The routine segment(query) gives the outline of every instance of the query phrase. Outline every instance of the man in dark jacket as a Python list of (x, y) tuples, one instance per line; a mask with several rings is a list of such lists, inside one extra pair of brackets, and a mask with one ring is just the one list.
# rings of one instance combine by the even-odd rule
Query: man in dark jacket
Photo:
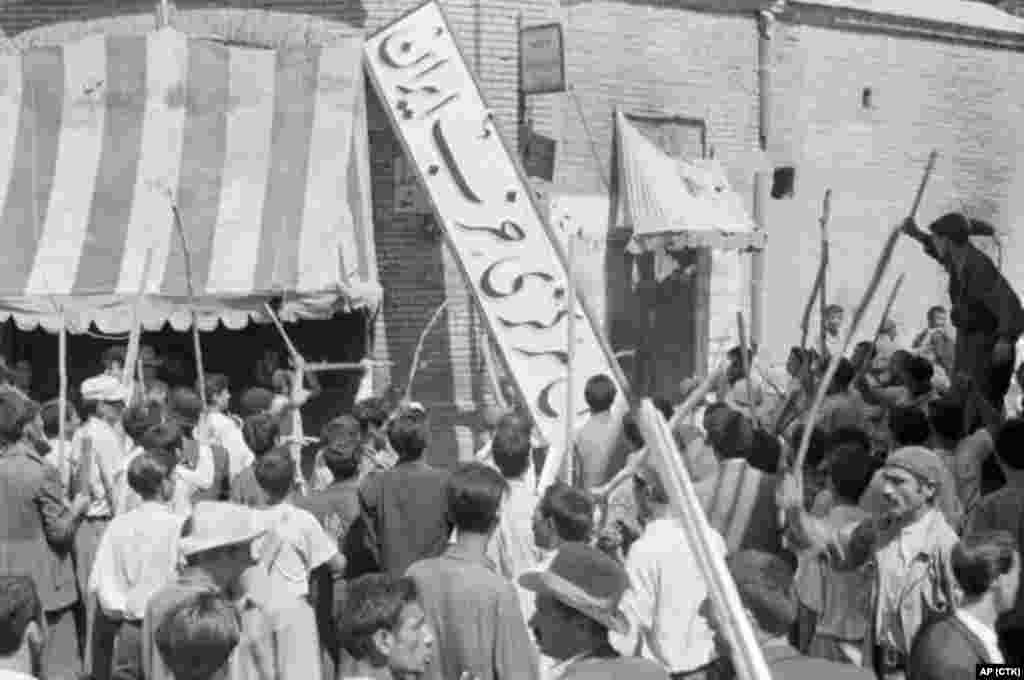
[(1003, 664), (1005, 660), (999, 646), (995, 626), (998, 616), (1012, 609), (1020, 581), (1020, 557), (1014, 537), (1004, 531), (970, 536), (955, 547), (951, 557), (953, 571), (963, 591), (965, 601), (951, 614), (943, 617), (922, 628), (914, 642), (908, 663), (908, 680), (973, 680), (976, 676), (976, 665), (987, 663)]
[(992, 226), (980, 220), (970, 220), (960, 213), (949, 213), (932, 223), (926, 233), (911, 218), (904, 222), (902, 231), (922, 244), (926, 253), (941, 264), (949, 276), (949, 291), (952, 321), (957, 330), (954, 364), (955, 373), (968, 373), (993, 405), (1000, 410), (1013, 373), (1015, 358), (1015, 343), (1024, 330), (1024, 310), (1017, 295), (989, 257), (970, 243), (969, 236), (990, 236), (995, 234)]
[[(0, 571), (7, 573), (23, 573), (31, 575), (40, 599), (48, 628), (62, 631), (73, 626), (73, 608), (78, 601), (74, 571), (70, 557), (75, 533), (89, 504), (89, 497), (78, 494), (72, 504), (67, 505), (57, 469), (46, 463), (40, 455), (22, 439), (23, 430), (38, 413), (37, 405), (12, 391), (5, 391), (0, 394), (0, 508)], [(61, 670), (75, 672), (79, 656), (74, 636), (60, 635), (60, 644), (49, 645), (44, 665), (55, 675)]]

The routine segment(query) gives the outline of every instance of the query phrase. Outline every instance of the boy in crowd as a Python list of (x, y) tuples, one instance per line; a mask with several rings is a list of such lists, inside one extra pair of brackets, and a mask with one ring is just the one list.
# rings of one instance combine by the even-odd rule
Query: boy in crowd
[(576, 542), (587, 543), (591, 541), (594, 529), (594, 504), (590, 496), (578, 489), (559, 481), (548, 487), (540, 501), (533, 516), (533, 535), (537, 547), (546, 554), (552, 555), (565, 543)]
[[(278, 421), (274, 416), (264, 413), (257, 413), (246, 418), (242, 430), (246, 444), (257, 460), (276, 446), (280, 433)], [(232, 480), (230, 498), (232, 502), (247, 506), (255, 509), (265, 507), (267, 503), (267, 496), (256, 480), (253, 465), (249, 464)]]
[(30, 680), (44, 677), (45, 628), (42, 606), (32, 578), (26, 575), (0, 574), (0, 676), (7, 680)]
[(227, 680), (228, 662), (241, 640), (242, 634), (238, 613), (231, 601), (219, 593), (209, 591), (198, 593), (180, 602), (165, 614), (155, 633), (156, 647), (175, 680)]

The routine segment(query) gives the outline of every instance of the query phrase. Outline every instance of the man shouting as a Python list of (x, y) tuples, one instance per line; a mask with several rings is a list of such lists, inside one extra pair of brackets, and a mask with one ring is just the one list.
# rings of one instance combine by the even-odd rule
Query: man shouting
[(923, 244), (925, 252), (941, 264), (949, 275), (948, 289), (951, 302), (951, 319), (958, 332), (955, 345), (954, 372), (970, 374), (979, 389), (1000, 412), (1013, 372), (1015, 360), (1015, 343), (1024, 330), (1024, 310), (1017, 295), (989, 257), (969, 242), (971, 235), (994, 236), (994, 227), (980, 220), (970, 220), (960, 213), (949, 213), (932, 223), (926, 233), (911, 218), (903, 223), (903, 232)]

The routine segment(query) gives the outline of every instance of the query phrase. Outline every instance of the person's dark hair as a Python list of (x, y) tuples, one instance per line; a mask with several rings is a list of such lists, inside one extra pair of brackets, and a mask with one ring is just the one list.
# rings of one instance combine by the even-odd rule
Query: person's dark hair
[(745, 550), (727, 557), (727, 563), (742, 603), (751, 613), (758, 627), (769, 634), (780, 635), (788, 633), (797, 617), (797, 604), (793, 589), (794, 570), (784, 559), (772, 554), (754, 550)]
[(205, 394), (207, 403), (212, 403), (216, 397), (226, 390), (230, 389), (230, 381), (226, 375), (218, 373), (209, 373), (205, 375), (204, 382)]
[(506, 479), (518, 479), (527, 471), (531, 461), (531, 445), (530, 432), (520, 427), (516, 427), (509, 423), (503, 427), (500, 422), (491, 443), (491, 451), (495, 464)]
[(589, 542), (594, 530), (594, 502), (588, 494), (563, 482), (556, 482), (547, 488), (539, 504), (540, 517), (551, 520), (557, 534), (563, 542)]
[(927, 446), (931, 432), (927, 416), (919, 407), (911, 406), (895, 406), (890, 409), (888, 423), (896, 447), (913, 446)]
[(940, 305), (936, 305), (929, 308), (927, 314), (927, 320), (929, 324), (934, 323), (935, 316), (940, 313), (946, 313), (946, 308)]
[(460, 531), (482, 534), (489, 533), (497, 525), (502, 498), (508, 490), (508, 483), (499, 472), (481, 463), (471, 462), (459, 465), (452, 474), (447, 484), (447, 498), (449, 515), (453, 525)]
[(377, 632), (383, 630), (395, 632), (401, 623), (401, 615), (406, 606), (418, 601), (419, 595), (415, 582), (407, 577), (398, 577), (382, 574), (367, 574), (351, 581), (348, 585), (345, 601), (337, 618), (338, 642), (356, 661), (369, 661), (373, 666), (382, 666), (385, 662), (376, 646), (373, 638)]
[(133, 458), (129, 464), (126, 475), (129, 486), (144, 500), (150, 500), (157, 497), (164, 483), (168, 478), (172, 470), (168, 465), (167, 457), (157, 453), (143, 452)]
[(176, 680), (207, 680), (225, 666), (241, 639), (241, 625), (236, 608), (226, 597), (213, 590), (204, 590), (188, 597), (171, 608), (158, 622), (154, 637), (159, 653)]
[(0, 657), (8, 657), (19, 651), (27, 629), (30, 623), (35, 622), (41, 626), (43, 619), (42, 605), (32, 578), (29, 574), (0, 574)]
[(288, 447), (279, 446), (254, 461), (253, 466), (254, 475), (259, 486), (274, 500), (279, 500), (285, 497), (293, 488), (295, 477), (295, 462)]
[(320, 445), (324, 447), (329, 447), (337, 444), (346, 438), (350, 434), (355, 435), (357, 437), (361, 435), (361, 427), (359, 422), (353, 415), (343, 414), (334, 418), (325, 425), (321, 431), (320, 440)]
[(632, 412), (628, 412), (623, 416), (622, 427), (623, 434), (630, 446), (636, 449), (642, 448), (645, 444), (644, 438), (641, 432), (636, 418)]
[(135, 442), (140, 442), (147, 430), (163, 422), (163, 413), (157, 404), (145, 403), (132, 406), (125, 410), (122, 416), (122, 423), (126, 434)]
[(360, 452), (358, 447), (351, 448), (351, 450), (341, 450), (331, 447), (323, 449), (323, 460), (326, 467), (331, 473), (336, 481), (348, 480), (356, 477), (360, 469)]
[(954, 441), (960, 440), (964, 435), (964, 424), (965, 408), (962, 401), (949, 395), (947, 395), (929, 404), (928, 415), (929, 424), (935, 433), (944, 439)]
[(846, 442), (834, 448), (830, 452), (828, 467), (828, 474), (836, 493), (841, 500), (851, 505), (856, 505), (867, 488), (880, 464), (871, 454), (870, 447), (864, 447), (852, 442)]
[(275, 394), (268, 389), (261, 387), (254, 387), (246, 390), (242, 394), (239, 400), (239, 413), (244, 419), (254, 415), (268, 412), (270, 410)]
[[(41, 410), (41, 415), (43, 423), (43, 431), (46, 437), (51, 438), (57, 438), (60, 434), (60, 427), (59, 400), (55, 399), (49, 401), (42, 405)], [(71, 418), (77, 411), (73, 403), (67, 400), (66, 407), (66, 417)]]
[(604, 374), (600, 374), (590, 377), (586, 384), (584, 394), (584, 399), (591, 411), (597, 413), (604, 412), (610, 409), (614, 402), (617, 395), (617, 390), (615, 385), (611, 378)]
[(929, 392), (931, 388), (931, 384), (934, 374), (934, 369), (930, 361), (923, 357), (911, 354), (907, 359), (905, 365), (905, 370), (917, 389), (917, 394)]
[(13, 392), (0, 393), (0, 442), (7, 443), (14, 443), (21, 439), (26, 426), (34, 417), (38, 407), (33, 408), (33, 402)]
[(280, 426), (277, 418), (269, 414), (263, 413), (259, 413), (246, 417), (242, 429), (243, 438), (246, 444), (256, 457), (260, 457), (275, 447), (280, 433)]
[(663, 396), (655, 396), (652, 401), (654, 405), (667, 422), (671, 421), (675, 410), (673, 405), (669, 399)]
[(842, 357), (839, 362), (830, 387), (833, 393), (845, 392), (850, 386), (855, 376), (856, 371), (852, 362), (847, 357)]
[(1014, 556), (1018, 549), (1017, 542), (1010, 533), (1003, 531), (975, 533), (962, 539), (954, 548), (951, 554), (951, 564), (954, 575), (961, 587), (965, 596), (975, 598), (980, 597), (987, 592), (998, 577), (1007, 573), (1012, 569)]
[(1000, 427), (996, 437), (995, 448), (998, 459), (1009, 468), (1016, 470), (1024, 470), (1024, 419), (1018, 418), (1013, 418), (1008, 420)]
[(833, 451), (839, 447), (844, 446), (851, 446), (862, 451), (866, 454), (870, 455), (873, 448), (871, 437), (866, 431), (858, 427), (850, 426), (846, 426), (835, 429), (829, 436), (826, 445), (826, 456), (831, 459), (834, 456)]
[(407, 413), (398, 416), (389, 423), (387, 432), (388, 440), (398, 457), (400, 461), (413, 461), (421, 458), (428, 445), (427, 426), (424, 420), (411, 413)]
[[(820, 427), (814, 427), (811, 432), (809, 445), (805, 460), (805, 468), (817, 469), (825, 459), (828, 443), (828, 437)], [(799, 424), (793, 428), (792, 441), (794, 450), (798, 448), (806, 429), (805, 424)]]
[(203, 403), (198, 393), (193, 389), (186, 387), (176, 387), (171, 392), (168, 398), (169, 415), (184, 428), (191, 429), (197, 425), (203, 413)]
[(352, 413), (359, 423), (363, 434), (366, 434), (371, 426), (379, 428), (383, 426), (387, 421), (388, 417), (388, 413), (381, 400), (375, 397), (371, 397), (360, 401), (354, 405)]

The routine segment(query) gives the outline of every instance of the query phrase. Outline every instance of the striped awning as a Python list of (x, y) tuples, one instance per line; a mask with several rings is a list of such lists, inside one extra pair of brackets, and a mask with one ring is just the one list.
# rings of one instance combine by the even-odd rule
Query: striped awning
[(237, 47), (187, 36), (170, 28), (139, 36), (94, 35), (79, 42), (0, 59), (0, 246), (4, 253), (0, 276), (0, 318), (14, 317), (21, 328), (86, 330), (91, 322), (108, 334), (129, 331), (138, 307), (145, 328), (156, 329), (168, 322), (178, 330), (188, 328), (195, 308), (201, 328), (245, 326), (271, 297), (282, 297), (284, 318), (318, 318), (346, 308), (375, 304), (379, 298), (373, 237), (361, 41), (357, 36), (327, 47), (273, 50)]

